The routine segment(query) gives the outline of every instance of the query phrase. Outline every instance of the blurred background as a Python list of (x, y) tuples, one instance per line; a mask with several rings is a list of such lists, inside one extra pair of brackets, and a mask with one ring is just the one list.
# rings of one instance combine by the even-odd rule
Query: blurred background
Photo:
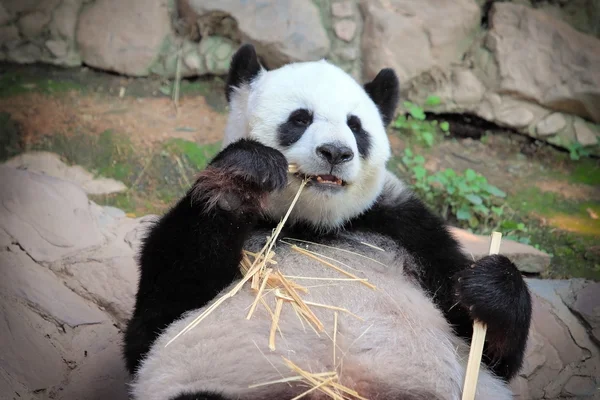
[[(0, 256), (4, 265), (28, 265), (29, 278), (15, 275), (0, 285), (1, 299), (16, 299), (4, 329), (30, 333), (11, 336), (14, 349), (29, 348), (46, 361), (35, 365), (18, 350), (0, 355), (0, 398), (123, 398), (122, 373), (104, 372), (121, 368), (118, 352), (119, 331), (130, 309), (136, 275), (133, 257), (142, 227), (153, 215), (162, 213), (188, 189), (197, 173), (219, 149), (227, 114), (223, 82), (232, 56), (242, 42), (254, 44), (264, 66), (271, 69), (289, 62), (329, 59), (361, 82), (372, 79), (381, 68), (394, 67), (401, 81), (402, 100), (388, 132), (394, 155), (388, 167), (410, 184), (430, 206), (484, 253), (487, 243), (483, 237), (495, 229), (503, 233), (526, 275), (554, 286), (542, 286), (558, 319), (543, 326), (563, 339), (549, 340), (557, 350), (530, 365), (518, 383), (523, 398), (589, 398), (598, 395), (600, 322), (600, 0), (263, 0), (0, 0), (0, 157), (4, 207), (0, 212)], [(96, 364), (85, 363), (89, 346), (97, 352)], [(111, 338), (100, 346), (93, 337)], [(75, 329), (80, 326), (91, 326), (85, 334)]]

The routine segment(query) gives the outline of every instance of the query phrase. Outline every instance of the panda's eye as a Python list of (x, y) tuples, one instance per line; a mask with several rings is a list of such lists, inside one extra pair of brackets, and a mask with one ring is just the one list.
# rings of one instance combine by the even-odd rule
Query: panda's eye
[(347, 122), (348, 127), (352, 130), (353, 133), (359, 133), (362, 129), (362, 125), (360, 120), (357, 116), (353, 115), (352, 115), (348, 117)]
[(311, 124), (313, 119), (313, 117), (309, 110), (303, 109), (298, 109), (291, 113), (289, 117), (289, 121), (300, 127), (305, 127)]

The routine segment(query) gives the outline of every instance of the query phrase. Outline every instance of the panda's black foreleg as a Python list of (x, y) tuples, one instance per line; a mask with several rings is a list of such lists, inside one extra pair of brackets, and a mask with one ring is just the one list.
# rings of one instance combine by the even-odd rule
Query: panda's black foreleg
[(238, 277), (243, 245), (255, 223), (259, 220), (263, 202), (269, 192), (283, 188), (287, 182), (287, 161), (280, 152), (250, 140), (239, 140), (221, 151), (201, 173), (193, 186), (183, 198), (153, 226), (144, 240), (139, 258), (140, 276), (134, 311), (125, 333), (124, 354), (128, 371), (133, 374), (141, 360), (162, 329), (181, 316), (184, 312), (201, 307), (213, 299), (217, 294)]
[(357, 220), (352, 222), (353, 227), (366, 229), (390, 236), (411, 253), (420, 267), (417, 273), (421, 283), (459, 335), (470, 342), (474, 318), (487, 324), (486, 344), (484, 351), (484, 361), (498, 375), (508, 380), (516, 374), (521, 366), (528, 336), (531, 317), (531, 297), (526, 284), (517, 268), (507, 257), (500, 255), (488, 256), (474, 262), (462, 252), (458, 243), (449, 232), (441, 218), (434, 214), (415, 196), (405, 192), (399, 195), (395, 204), (389, 199), (376, 203), (374, 207)]

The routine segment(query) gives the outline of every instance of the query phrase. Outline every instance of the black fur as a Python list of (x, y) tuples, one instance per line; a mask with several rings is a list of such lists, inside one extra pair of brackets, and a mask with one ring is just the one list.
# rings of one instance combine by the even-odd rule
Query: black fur
[(289, 147), (300, 139), (304, 133), (313, 122), (313, 115), (309, 110), (303, 109), (299, 109), (292, 112), (285, 123), (278, 126), (278, 142), (283, 147)]
[(487, 324), (488, 328), (484, 353), (484, 362), (500, 377), (509, 380), (521, 369), (531, 318), (531, 298), (526, 284), (514, 264), (507, 257), (500, 255), (485, 257), (474, 263), (462, 252), (457, 241), (450, 234), (441, 219), (430, 211), (418, 198), (413, 196), (407, 199), (402, 198), (393, 206), (379, 202), (366, 213), (348, 224), (347, 229), (362, 229), (390, 236), (411, 253), (421, 267), (419, 278), (424, 289), (431, 295), (459, 336), (471, 341), (473, 322), (475, 318)]
[(399, 100), (400, 92), (400, 86), (399, 81), (394, 71), (389, 68), (382, 69), (372, 81), (364, 85), (364, 89), (377, 106), (381, 114), (385, 127), (392, 121)]
[(371, 144), (370, 135), (363, 129), (362, 124), (359, 117), (354, 115), (350, 115), (347, 120), (347, 124), (351, 130), (354, 134), (357, 145), (357, 147), (362, 158), (367, 159), (371, 148)]
[(229, 103), (231, 99), (231, 95), (235, 88), (239, 88), (243, 85), (251, 82), (261, 70), (261, 66), (256, 53), (254, 46), (250, 44), (246, 44), (241, 46), (233, 56), (231, 62), (225, 90), (226, 99)]
[[(280, 152), (253, 141), (241, 140), (221, 151), (200, 175), (193, 188), (167, 213), (153, 227), (143, 243), (140, 260), (140, 277), (133, 315), (127, 326), (125, 334), (124, 354), (128, 371), (133, 374), (139, 363), (161, 331), (188, 310), (201, 307), (211, 300), (226, 286), (239, 276), (239, 265), (243, 243), (257, 220), (261, 197), (273, 190), (281, 189), (287, 182), (287, 161)], [(225, 193), (238, 201), (234, 211), (229, 210), (213, 197), (222, 198)]]

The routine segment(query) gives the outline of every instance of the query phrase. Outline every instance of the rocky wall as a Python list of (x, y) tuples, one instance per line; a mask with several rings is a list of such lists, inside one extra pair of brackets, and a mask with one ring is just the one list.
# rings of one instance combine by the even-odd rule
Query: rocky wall
[(0, 60), (22, 63), (43, 62), (66, 66), (86, 65), (131, 76), (159, 75), (172, 78), (179, 74), (184, 77), (226, 73), (232, 55), (241, 42), (253, 42), (265, 66), (274, 68), (288, 62), (328, 58), (358, 79), (370, 79), (383, 67), (393, 67), (401, 79), (404, 98), (421, 104), (428, 95), (438, 95), (443, 103), (430, 111), (469, 113), (543, 141), (563, 147), (582, 146), (600, 156), (600, 2), (593, 0), (422, 0), (278, 0), (243, 1), (237, 0), (5, 0), (0, 5)]

